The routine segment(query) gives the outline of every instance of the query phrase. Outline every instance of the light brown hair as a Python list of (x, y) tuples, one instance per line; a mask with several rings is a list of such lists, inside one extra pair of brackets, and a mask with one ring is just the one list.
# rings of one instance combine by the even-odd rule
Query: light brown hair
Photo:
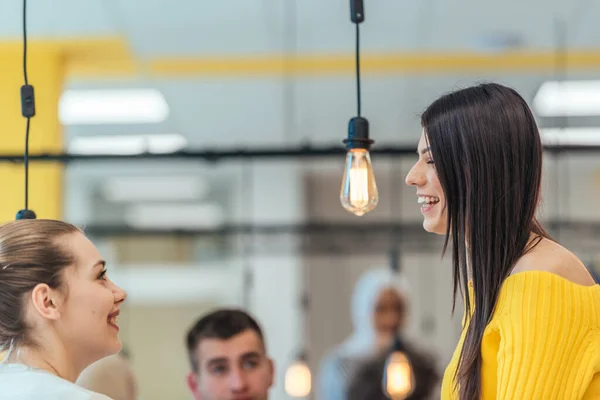
[(25, 323), (25, 305), (26, 295), (30, 292), (39, 284), (43, 283), (54, 289), (60, 289), (63, 284), (63, 270), (74, 262), (74, 258), (70, 251), (61, 243), (61, 239), (66, 235), (83, 231), (73, 225), (64, 222), (53, 220), (36, 219), (13, 221), (0, 225), (0, 346), (5, 349), (20, 345), (31, 345), (30, 329)]

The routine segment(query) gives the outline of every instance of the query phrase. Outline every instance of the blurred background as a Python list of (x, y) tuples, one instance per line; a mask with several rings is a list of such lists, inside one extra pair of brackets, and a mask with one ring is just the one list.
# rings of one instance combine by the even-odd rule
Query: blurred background
[[(348, 120), (357, 113), (354, 62), (355, 31), (347, 0), (231, 0), (227, 1), (105, 0), (38, 0), (28, 5), (29, 81), (35, 87), (37, 113), (31, 124), (31, 153), (64, 154), (55, 161), (31, 161), (30, 206), (42, 218), (61, 218), (84, 227), (109, 263), (109, 276), (130, 293), (121, 320), (121, 336), (139, 380), (141, 400), (190, 399), (185, 383), (188, 368), (184, 342), (185, 331), (201, 314), (218, 305), (244, 306), (260, 319), (278, 369), (272, 399), (288, 399), (283, 386), (285, 370), (303, 348), (314, 375), (325, 352), (351, 334), (350, 298), (356, 280), (366, 269), (390, 266), (390, 252), (395, 248), (412, 289), (409, 335), (437, 356), (440, 372), (452, 354), (460, 329), (461, 312), (451, 315), (452, 284), (449, 260), (441, 258), (442, 238), (424, 233), (415, 191), (404, 184), (421, 131), (418, 116), (431, 101), (447, 91), (489, 80), (512, 86), (532, 105), (546, 144), (542, 218), (552, 233), (596, 271), (600, 254), (600, 72), (600, 2), (586, 1), (365, 0), (365, 21), (361, 26), (362, 108), (375, 141), (371, 156), (380, 196), (378, 208), (360, 218), (342, 209), (339, 198)], [(23, 205), (23, 165), (10, 157), (23, 153), (25, 124), (20, 112), (19, 88), (23, 83), (22, 52), (22, 9), (19, 1), (4, 1), (0, 3), (0, 178), (5, 188), (0, 199), (1, 220), (10, 220)], [(563, 93), (552, 82), (561, 80)]]

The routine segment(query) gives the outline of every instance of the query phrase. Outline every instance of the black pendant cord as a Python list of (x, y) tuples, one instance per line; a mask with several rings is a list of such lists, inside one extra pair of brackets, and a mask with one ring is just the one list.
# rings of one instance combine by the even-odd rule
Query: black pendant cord
[(355, 51), (356, 76), (357, 109), (357, 116), (361, 118), (361, 90), (360, 67), (360, 32), (359, 23), (356, 23), (356, 37), (355, 41), (356, 46)]
[(25, 176), (24, 199), (24, 209), (17, 212), (17, 219), (36, 219), (35, 213), (29, 209), (29, 141), (31, 123), (31, 119), (35, 114), (34, 88), (29, 83), (27, 69), (27, 57), (28, 53), (27, 44), (27, 1), (23, 0), (23, 68), (24, 84), (21, 88), (21, 102), (22, 114), (26, 119), (25, 143), (24, 156), (24, 172)]
[(356, 89), (357, 115), (349, 120), (348, 133), (347, 138), (343, 141), (348, 151), (355, 149), (363, 149), (369, 151), (373, 141), (369, 137), (369, 123), (367, 119), (362, 117), (360, 64), (360, 29), (359, 24), (365, 20), (363, 0), (350, 0), (350, 12), (351, 22), (355, 24), (356, 33), (355, 38), (355, 57), (356, 79)]
[(29, 196), (28, 198), (29, 193), (28, 189), (29, 185), (29, 142), (30, 122), (30, 118), (27, 118), (26, 127), (25, 141), (24, 162), (25, 185), (24, 194), (25, 210), (29, 209)]
[(23, 28), (23, 70), (25, 85), (28, 85), (27, 64), (27, 14), (26, 16), (27, 8), (27, 1), (23, 0), (23, 22), (22, 20)]
[[(27, 117), (26, 127), (25, 142), (24, 162), (25, 176), (25, 193), (24, 197), (25, 201), (25, 209), (28, 209), (29, 202), (28, 201), (29, 165), (29, 161), (28, 163), (29, 147), (30, 117)], [(24, 84), (28, 87), (27, 60), (27, 1), (23, 0), (23, 64)]]

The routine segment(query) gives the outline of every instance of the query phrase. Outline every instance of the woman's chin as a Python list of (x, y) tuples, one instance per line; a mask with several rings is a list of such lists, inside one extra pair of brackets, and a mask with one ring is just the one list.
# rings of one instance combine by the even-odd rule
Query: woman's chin
[(120, 352), (122, 348), (122, 342), (117, 338), (113, 338), (110, 343), (105, 349), (105, 356), (107, 356), (115, 354)]
[(444, 235), (446, 234), (446, 230), (444, 226), (438, 221), (433, 221), (429, 219), (426, 218), (423, 223), (423, 227), (425, 231), (435, 234), (440, 235)]

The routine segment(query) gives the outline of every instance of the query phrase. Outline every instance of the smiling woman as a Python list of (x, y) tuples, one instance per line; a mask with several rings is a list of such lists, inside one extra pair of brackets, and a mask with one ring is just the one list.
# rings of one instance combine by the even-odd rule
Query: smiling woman
[(119, 351), (121, 347), (116, 321), (121, 303), (125, 300), (126, 294), (106, 277), (105, 263), (95, 247), (77, 227), (63, 222), (51, 220), (19, 220), (0, 226), (0, 335), (0, 344), (7, 351), (0, 369), (0, 385), (3, 397), (18, 400), (41, 398), (55, 400), (68, 398), (76, 400), (103, 399), (108, 398), (75, 386), (74, 381), (87, 366), (104, 357)]
[(419, 157), (406, 178), (406, 183), (416, 188), (424, 218), (423, 226), (427, 231), (446, 236), (444, 250), (449, 246), (452, 251), (455, 298), (459, 288), (466, 305), (463, 332), (453, 357), (444, 374), (441, 400), (500, 399), (600, 399), (600, 289), (576, 256), (549, 237), (536, 217), (540, 198), (542, 175), (542, 148), (540, 136), (533, 114), (524, 99), (513, 89), (497, 84), (489, 83), (462, 89), (440, 97), (427, 108), (421, 119), (423, 129), (418, 149)]

